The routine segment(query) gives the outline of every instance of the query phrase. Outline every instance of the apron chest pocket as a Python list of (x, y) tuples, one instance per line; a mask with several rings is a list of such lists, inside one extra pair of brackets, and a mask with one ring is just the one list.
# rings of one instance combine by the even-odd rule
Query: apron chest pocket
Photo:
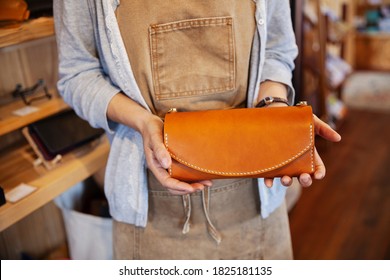
[(233, 30), (233, 19), (230, 17), (214, 17), (210, 18), (193, 19), (153, 25), (149, 26), (149, 36), (150, 42), (154, 92), (156, 100), (160, 100), (205, 95), (221, 93), (235, 89), (235, 52)]

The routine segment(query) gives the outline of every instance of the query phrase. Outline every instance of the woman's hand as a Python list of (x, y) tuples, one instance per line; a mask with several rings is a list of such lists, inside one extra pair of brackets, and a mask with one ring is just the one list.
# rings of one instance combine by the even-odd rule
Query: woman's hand
[[(287, 87), (283, 84), (276, 82), (267, 80), (261, 84), (258, 98), (258, 102), (265, 97), (268, 96), (287, 98)], [(305, 187), (309, 187), (313, 183), (313, 178), (319, 180), (325, 177), (326, 169), (324, 164), (316, 149), (315, 150), (314, 157), (315, 169), (313, 177), (306, 173), (300, 175), (299, 180), (300, 184)], [(341, 141), (341, 136), (335, 131), (327, 124), (318, 118), (318, 117), (314, 115), (314, 121), (315, 133), (320, 136), (329, 141), (336, 142)], [(288, 176), (283, 176), (281, 179), (281, 183), (285, 186), (290, 186), (292, 183), (292, 178)], [(267, 107), (284, 107), (288, 105), (282, 103), (272, 103)], [(273, 183), (273, 178), (266, 178), (265, 183), (267, 187), (272, 187)]]
[(210, 187), (213, 183), (210, 181), (202, 181), (189, 184), (178, 180), (171, 177), (167, 171), (171, 164), (172, 160), (168, 152), (163, 143), (163, 123), (161, 119), (154, 115), (150, 114), (149, 120), (145, 124), (145, 125), (141, 131), (144, 143), (144, 150), (148, 167), (153, 173), (158, 181), (173, 194), (180, 195), (189, 194), (203, 189), (205, 186)]
[[(312, 185), (313, 179), (319, 180), (324, 178), (326, 173), (326, 169), (324, 164), (316, 149), (315, 150), (314, 158), (315, 166), (315, 170), (312, 178), (311, 174), (304, 173), (299, 176), (299, 183), (304, 187), (308, 187)], [(335, 142), (339, 142), (341, 140), (341, 136), (335, 131), (327, 124), (318, 118), (318, 117), (314, 115), (314, 121), (315, 133), (325, 139), (329, 141)], [(281, 183), (285, 186), (290, 186), (292, 183), (292, 178), (288, 176), (283, 176), (281, 179)], [(267, 187), (272, 187), (273, 183), (273, 178), (266, 178), (265, 183)]]
[(136, 130), (142, 134), (145, 154), (148, 167), (153, 173), (158, 181), (173, 194), (180, 195), (189, 194), (202, 189), (206, 186), (208, 187), (212, 185), (212, 181), (203, 181), (190, 184), (172, 178), (167, 171), (170, 166), (172, 161), (170, 156), (163, 143), (163, 123), (161, 119), (146, 110), (141, 106), (126, 96), (122, 93), (117, 93), (112, 99), (109, 104), (107, 112), (108, 118), (116, 122), (121, 123)]

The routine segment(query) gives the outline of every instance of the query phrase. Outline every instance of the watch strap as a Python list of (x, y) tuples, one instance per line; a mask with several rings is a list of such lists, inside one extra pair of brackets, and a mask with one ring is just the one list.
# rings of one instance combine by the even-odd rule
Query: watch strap
[(283, 98), (277, 97), (273, 97), (269, 96), (267, 97), (266, 97), (261, 100), (257, 104), (255, 107), (258, 108), (264, 107), (269, 105), (273, 103), (283, 103), (289, 106), (288, 100)]

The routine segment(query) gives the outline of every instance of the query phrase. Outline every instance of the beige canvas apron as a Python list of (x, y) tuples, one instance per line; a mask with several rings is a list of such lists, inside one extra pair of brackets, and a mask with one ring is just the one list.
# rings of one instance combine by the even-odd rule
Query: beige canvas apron
[[(246, 97), (251, 45), (256, 28), (254, 15), (256, 6), (252, 0), (233, 0), (193, 1), (171, 0), (122, 0), (116, 13), (121, 33), (137, 83), (152, 112), (162, 117), (171, 108), (176, 108), (181, 111), (232, 108), (244, 106), (246, 102)], [(213, 187), (203, 192), (181, 197), (172, 195), (161, 186), (152, 173), (148, 171), (149, 187), (149, 204), (148, 223), (146, 229), (118, 222), (114, 222), (114, 258), (123, 259), (287, 259), (292, 258), (288, 221), (285, 206), (280, 208), (264, 221), (259, 214), (260, 207), (256, 180), (249, 179), (215, 180)]]

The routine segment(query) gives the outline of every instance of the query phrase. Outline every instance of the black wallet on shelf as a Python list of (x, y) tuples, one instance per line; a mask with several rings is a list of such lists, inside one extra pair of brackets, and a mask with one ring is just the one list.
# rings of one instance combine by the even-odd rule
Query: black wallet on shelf
[(104, 130), (91, 127), (89, 123), (77, 116), (73, 110), (68, 110), (38, 121), (31, 124), (27, 127), (29, 135), (34, 142), (34, 143), (41, 153), (45, 160), (52, 160), (58, 155), (63, 155), (75, 149), (100, 137), (104, 132)]

